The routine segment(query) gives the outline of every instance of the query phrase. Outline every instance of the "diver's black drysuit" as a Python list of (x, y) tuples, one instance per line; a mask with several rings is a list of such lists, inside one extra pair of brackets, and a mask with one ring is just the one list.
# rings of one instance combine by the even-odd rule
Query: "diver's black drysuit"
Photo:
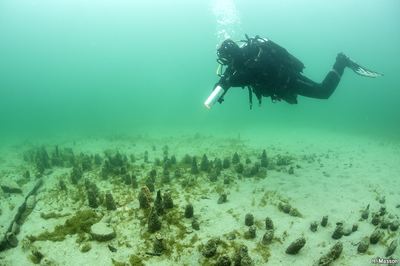
[[(309, 79), (301, 74), (304, 67), (303, 63), (289, 53), (283, 48), (269, 40), (246, 44), (240, 48), (244, 53), (243, 61), (239, 60), (228, 66), (219, 82), (216, 84), (224, 88), (225, 92), (231, 87), (249, 87), (250, 104), (252, 104), (252, 96), (251, 92), (255, 93), (260, 104), (262, 97), (271, 97), (273, 102), (282, 99), (291, 104), (297, 104), (297, 95), (321, 99), (328, 99), (335, 90), (344, 71), (345, 65), (337, 61), (332, 69), (327, 75), (322, 83), (317, 83)], [(224, 99), (221, 97), (220, 102)]]

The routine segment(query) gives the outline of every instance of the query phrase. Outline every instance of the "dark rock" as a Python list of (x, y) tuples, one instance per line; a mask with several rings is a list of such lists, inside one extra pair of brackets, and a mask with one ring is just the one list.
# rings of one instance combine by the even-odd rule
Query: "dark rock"
[(53, 173), (53, 170), (51, 169), (46, 169), (43, 171), (43, 175), (49, 175)]
[(227, 196), (226, 194), (222, 194), (218, 200), (217, 204), (221, 204), (225, 202), (226, 202)]
[(22, 190), (15, 181), (9, 178), (8, 178), (1, 181), (1, 185), (0, 185), (2, 189), (5, 193), (22, 193)]

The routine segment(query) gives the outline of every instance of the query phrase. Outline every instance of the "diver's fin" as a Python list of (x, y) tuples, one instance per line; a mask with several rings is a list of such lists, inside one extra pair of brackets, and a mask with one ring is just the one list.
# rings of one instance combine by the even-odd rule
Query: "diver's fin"
[(371, 70), (361, 66), (352, 59), (349, 56), (348, 58), (348, 67), (353, 70), (356, 74), (367, 77), (374, 78), (375, 78), (379, 76), (384, 76), (384, 74)]

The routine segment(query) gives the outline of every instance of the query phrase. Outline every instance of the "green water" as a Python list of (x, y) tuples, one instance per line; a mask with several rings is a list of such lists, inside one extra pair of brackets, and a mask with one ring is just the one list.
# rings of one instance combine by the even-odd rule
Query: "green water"
[[(144, 133), (149, 130), (197, 130), (208, 133), (219, 130), (230, 130), (234, 132), (260, 126), (271, 128), (281, 126), (288, 128), (311, 127), (355, 131), (398, 137), (400, 130), (400, 93), (399, 76), (400, 42), (400, 2), (396, 0), (374, 1), (370, 0), (334, 1), (260, 1), (254, 0), (242, 1), (185, 1), (181, 0), (163, 1), (59, 1), (38, 0), (34, 1), (0, 1), (0, 137), (3, 143), (41, 136), (123, 133)], [(218, 104), (210, 111), (203, 104), (218, 79), (215, 73), (217, 67), (215, 49), (222, 37), (229, 36), (235, 39), (243, 39), (245, 34), (266, 36), (281, 45), (305, 63), (304, 75), (320, 83), (330, 69), (338, 52), (344, 52), (361, 64), (386, 75), (375, 79), (363, 78), (347, 70), (336, 92), (327, 100), (311, 99), (299, 96), (299, 104), (295, 107), (282, 102), (274, 104), (265, 98), (262, 106), (249, 111), (248, 92), (239, 88), (230, 89), (222, 105)], [(225, 29), (225, 34), (217, 33)]]

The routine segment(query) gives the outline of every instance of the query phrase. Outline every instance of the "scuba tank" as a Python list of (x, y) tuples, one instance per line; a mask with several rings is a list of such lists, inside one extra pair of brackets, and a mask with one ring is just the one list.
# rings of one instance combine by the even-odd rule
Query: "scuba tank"
[(285, 48), (266, 38), (262, 38), (257, 35), (253, 38), (249, 38), (247, 34), (246, 35), (247, 40), (242, 40), (243, 44), (242, 47), (246, 46), (250, 48), (252, 45), (256, 45), (263, 49), (263, 50), (268, 51), (275, 57), (275, 60), (279, 61), (282, 65), (286, 67), (292, 71), (301, 73), (305, 67), (303, 63), (297, 58), (288, 52)]

